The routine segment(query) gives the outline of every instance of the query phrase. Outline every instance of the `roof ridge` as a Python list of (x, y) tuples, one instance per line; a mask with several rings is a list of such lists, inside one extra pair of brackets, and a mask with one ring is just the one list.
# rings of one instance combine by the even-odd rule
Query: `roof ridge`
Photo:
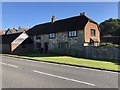
[[(90, 19), (85, 15), (81, 15), (83, 16), (78, 15), (80, 16), (74, 16), (62, 19), (57, 20), (53, 23), (57, 22), (69, 19), (80, 17), (86, 16), (86, 18)], [(42, 23), (34, 26), (44, 25), (42, 24), (48, 24), (52, 22), (45, 22), (47, 23)]]

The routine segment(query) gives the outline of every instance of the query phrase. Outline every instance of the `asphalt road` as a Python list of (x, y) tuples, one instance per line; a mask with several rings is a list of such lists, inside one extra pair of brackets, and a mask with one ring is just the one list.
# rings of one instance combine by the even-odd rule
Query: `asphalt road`
[(118, 88), (118, 73), (116, 72), (105, 71), (93, 69), (91, 69), (79, 67), (70, 66), (57, 64), (43, 62), (33, 61), (25, 59), (20, 59), (9, 57), (1, 56), (2, 60), (0, 63), (2, 66), (2, 88)]

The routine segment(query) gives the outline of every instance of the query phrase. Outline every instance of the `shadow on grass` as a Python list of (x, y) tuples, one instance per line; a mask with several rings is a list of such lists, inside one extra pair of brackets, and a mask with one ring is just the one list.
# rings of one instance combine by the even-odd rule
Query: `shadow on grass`
[[(15, 54), (19, 56), (34, 57), (55, 57), (64, 56), (68, 56), (66, 55), (62, 55), (54, 54), (46, 53), (42, 53), (39, 51), (34, 51), (27, 53), (25, 53)], [(109, 60), (109, 61), (106, 59), (98, 59), (90, 58), (78, 57), (74, 56), (70, 56), (70, 57), (77, 58), (81, 58), (90, 60), (101, 61), (111, 62), (117, 65), (120, 65), (120, 60)]]

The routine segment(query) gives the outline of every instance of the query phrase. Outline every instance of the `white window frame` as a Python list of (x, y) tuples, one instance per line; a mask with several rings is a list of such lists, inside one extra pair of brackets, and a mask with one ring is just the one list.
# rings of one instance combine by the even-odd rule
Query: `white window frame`
[(75, 31), (69, 31), (68, 34), (69, 37), (76, 37), (77, 35), (77, 30), (73, 30)]
[(55, 39), (56, 35), (55, 33), (50, 33), (49, 35), (49, 39)]

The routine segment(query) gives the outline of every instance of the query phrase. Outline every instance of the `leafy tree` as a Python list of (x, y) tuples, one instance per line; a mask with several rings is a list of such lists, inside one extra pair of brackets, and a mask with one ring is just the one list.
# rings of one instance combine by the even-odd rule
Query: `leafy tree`
[(111, 18), (107, 20), (106, 20), (103, 22), (99, 24), (100, 29), (102, 37), (104, 35), (109, 35), (107, 34), (115, 36), (120, 36), (120, 19), (115, 19)]

